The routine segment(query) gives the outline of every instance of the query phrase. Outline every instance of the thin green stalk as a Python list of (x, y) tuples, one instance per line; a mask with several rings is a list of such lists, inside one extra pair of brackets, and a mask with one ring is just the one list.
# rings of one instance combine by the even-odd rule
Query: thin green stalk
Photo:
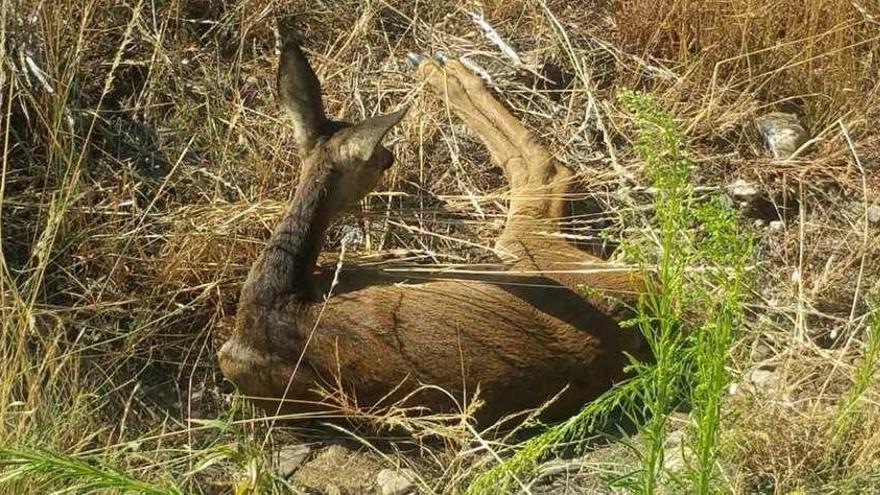
[[(612, 408), (621, 408), (633, 417), (645, 418), (641, 430), (646, 442), (634, 488), (639, 493), (656, 494), (664, 480), (665, 445), (668, 415), (681, 401), (690, 401), (694, 407), (696, 463), (689, 472), (692, 483), (690, 490), (699, 493), (712, 493), (716, 460), (716, 438), (721, 422), (721, 402), (729, 382), (726, 367), (736, 330), (742, 318), (745, 264), (752, 252), (750, 235), (740, 231), (734, 211), (719, 200), (697, 205), (689, 180), (690, 158), (672, 120), (649, 95), (624, 91), (618, 99), (635, 119), (635, 152), (643, 160), (655, 190), (653, 218), (649, 219), (653, 238), (628, 240), (622, 244), (622, 250), (655, 275), (645, 294), (637, 301), (635, 322), (653, 353), (653, 362), (631, 362), (634, 379), (613, 389), (594, 402), (586, 405), (580, 414), (523, 444), (515, 455), (474, 479), (468, 489), (469, 494), (506, 493), (514, 486), (512, 480), (534, 471), (539, 461), (553, 451), (556, 444), (568, 440), (587, 437)], [(704, 309), (705, 318), (695, 322), (684, 321), (685, 309), (697, 305)], [(699, 275), (689, 275), (688, 269), (696, 264), (704, 268)]]
[(67, 482), (68, 488), (82, 494), (93, 493), (101, 493), (107, 490), (119, 490), (125, 493), (134, 493), (146, 495), (182, 495), (181, 491), (175, 487), (161, 487), (134, 478), (116, 469), (93, 460), (58, 454), (44, 450), (21, 448), (0, 448), (0, 465), (4, 468), (0, 478), (0, 486), (21, 482), (32, 483), (38, 480), (48, 483), (56, 483)]
[(845, 446), (854, 431), (865, 419), (864, 397), (874, 383), (880, 367), (880, 302), (874, 302), (871, 306), (871, 317), (866, 332), (864, 353), (853, 373), (853, 384), (838, 404), (836, 418), (829, 435), (829, 442), (831, 447), (827, 451), (826, 464), (833, 466), (840, 463), (841, 453), (845, 450)]
[[(691, 161), (669, 115), (661, 111), (650, 96), (632, 92), (622, 92), (619, 99), (634, 118), (636, 129), (635, 152), (646, 164), (647, 171), (656, 189), (654, 205), (658, 250), (656, 265), (657, 286), (643, 296), (639, 304), (639, 313), (647, 316), (639, 319), (641, 330), (654, 354), (652, 379), (644, 393), (649, 419), (643, 431), (647, 442), (639, 484), (641, 493), (655, 493), (663, 469), (667, 415), (681, 391), (686, 371), (683, 367), (685, 351), (681, 317), (687, 294), (685, 271), (692, 258), (688, 227), (688, 213), (693, 199), (688, 177)], [(644, 263), (651, 264), (648, 253), (637, 253)]]
[(735, 333), (743, 318), (743, 307), (742, 296), (746, 282), (746, 263), (753, 252), (751, 234), (740, 230), (734, 213), (730, 207), (717, 200), (708, 203), (695, 210), (697, 218), (703, 228), (703, 235), (698, 239), (697, 248), (708, 270), (707, 280), (714, 290), (702, 291), (703, 306), (707, 314), (705, 321), (697, 329), (694, 336), (693, 352), (695, 357), (695, 382), (691, 394), (695, 427), (694, 455), (696, 462), (691, 474), (695, 493), (705, 494), (712, 493), (717, 455), (716, 450), (716, 440), (721, 420), (721, 403), (730, 381), (729, 375), (726, 370)]

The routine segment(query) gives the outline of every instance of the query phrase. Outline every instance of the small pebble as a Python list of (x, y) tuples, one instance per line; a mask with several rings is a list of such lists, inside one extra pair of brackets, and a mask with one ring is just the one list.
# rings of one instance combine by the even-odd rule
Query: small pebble
[(379, 487), (382, 495), (406, 495), (415, 491), (411, 480), (415, 478), (415, 473), (409, 469), (396, 470), (388, 469), (382, 469), (377, 476), (377, 484)]
[(777, 387), (779, 384), (779, 376), (773, 371), (761, 369), (755, 369), (748, 374), (748, 381), (759, 388), (769, 389)]
[(876, 225), (880, 224), (880, 204), (876, 204), (871, 206), (867, 210), (867, 219), (870, 224)]
[(743, 202), (750, 203), (754, 201), (758, 194), (758, 190), (755, 185), (742, 179), (739, 179), (729, 186), (729, 189), (731, 194), (735, 200)]

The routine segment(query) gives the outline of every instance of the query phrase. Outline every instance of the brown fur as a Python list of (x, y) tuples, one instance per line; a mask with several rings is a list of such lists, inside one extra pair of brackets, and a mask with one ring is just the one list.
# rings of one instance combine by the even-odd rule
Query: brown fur
[[(572, 412), (624, 378), (625, 352), (637, 352), (639, 336), (618, 326), (614, 308), (602, 294), (629, 299), (641, 289), (640, 278), (629, 272), (616, 270), (559, 239), (535, 234), (558, 231), (572, 172), (554, 160), (548, 150), (492, 96), (479, 79), (457, 62), (421, 61), (418, 76), (480, 137), (511, 184), (509, 218), (496, 247), (510, 267), (506, 272), (482, 275), (471, 280), (440, 280), (414, 285), (395, 285), (374, 275), (342, 274), (343, 280), (325, 303), (321, 277), (313, 276), (325, 228), (346, 208), (372, 189), (392, 157), (378, 142), (403, 114), (380, 117), (352, 126), (327, 121), (320, 106), (320, 87), (300, 49), (288, 42), (279, 69), (279, 93), (293, 120), (296, 137), (305, 157), (302, 176), (294, 201), (254, 266), (242, 291), (235, 333), (218, 353), (222, 371), (243, 393), (260, 400), (273, 411), (283, 397), (283, 413), (318, 408), (317, 387), (339, 384), (359, 405), (368, 406), (398, 398), (424, 384), (439, 387), (451, 395), (423, 390), (408, 399), (408, 404), (445, 412), (470, 400), (477, 388), (485, 404), (478, 414), (480, 421), (491, 421), (509, 413), (538, 406), (568, 387), (548, 413), (555, 417)], [(592, 289), (589, 298), (582, 295), (581, 285)]]

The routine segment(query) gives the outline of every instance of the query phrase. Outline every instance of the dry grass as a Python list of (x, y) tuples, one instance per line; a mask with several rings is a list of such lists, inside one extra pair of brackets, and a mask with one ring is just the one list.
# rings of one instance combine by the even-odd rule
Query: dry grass
[[(631, 86), (651, 92), (672, 112), (694, 148), (697, 186), (721, 189), (740, 177), (755, 182), (766, 192), (768, 205), (754, 222), (759, 235), (751, 320), (736, 347), (735, 372), (774, 369), (779, 386), (745, 390), (726, 406), (724, 471), (734, 493), (865, 490), (880, 472), (880, 425), (868, 420), (847, 439), (847, 467), (817, 472), (835, 404), (848, 391), (870, 318), (865, 297), (880, 281), (880, 226), (867, 223), (866, 209), (880, 197), (880, 39), (880, 9), (870, 1), (817, 0), (643, 1), (373, 1), (175, 0), (163, 2), (1, 0), (0, 134), (3, 138), (0, 289), (0, 446), (35, 446), (70, 455), (88, 455), (157, 486), (178, 486), (188, 493), (288, 491), (267, 464), (267, 450), (291, 440), (315, 440), (316, 431), (251, 419), (217, 372), (212, 333), (227, 324), (246, 270), (293, 192), (299, 162), (273, 94), (277, 17), (294, 12), (323, 83), (328, 113), (356, 120), (409, 102), (414, 108), (392, 138), (398, 162), (384, 186), (330, 234), (329, 251), (348, 238), (347, 262), (459, 263), (492, 262), (489, 247), (503, 220), (505, 185), (469, 132), (419, 89), (402, 60), (407, 51), (454, 53), (485, 67), (499, 95), (551, 144), (582, 180), (581, 210), (567, 222), (572, 236), (600, 251), (609, 250), (599, 232), (627, 237), (641, 226), (622, 223), (649, 203), (641, 165), (629, 150), (627, 124), (612, 99), (618, 89)], [(421, 491), (456, 492), (488, 461), (484, 441), (499, 453), (516, 438), (477, 433), (453, 416), (409, 422), (393, 409), (365, 413), (402, 433), (392, 447), (361, 430), (342, 435), (380, 446), (383, 463), (408, 464), (421, 474)], [(778, 109), (799, 110), (816, 141), (807, 155), (776, 164), (764, 157), (754, 120), (758, 113)], [(517, 67), (477, 31), (468, 13), (480, 12), (518, 52), (523, 64)], [(860, 400), (876, 414), (879, 389), (874, 384)], [(54, 484), (17, 484), (15, 493), (40, 493)]]

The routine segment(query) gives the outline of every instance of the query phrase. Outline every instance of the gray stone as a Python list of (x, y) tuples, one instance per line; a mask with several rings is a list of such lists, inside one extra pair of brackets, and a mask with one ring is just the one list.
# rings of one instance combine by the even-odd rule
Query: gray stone
[(376, 482), (376, 475), (384, 466), (385, 460), (368, 450), (361, 451), (350, 449), (338, 444), (334, 444), (321, 448), (314, 448), (313, 454), (290, 476), (293, 483), (310, 493), (329, 493), (334, 492), (344, 494), (374, 494), (379, 492)]
[(775, 160), (785, 160), (789, 158), (803, 145), (807, 142), (808, 136), (797, 115), (789, 113), (774, 112), (762, 116), (757, 119), (758, 129), (771, 156)]
[(308, 457), (311, 452), (310, 446), (302, 444), (296, 444), (292, 445), (286, 445), (279, 450), (277, 454), (277, 472), (284, 477), (289, 477), (301, 466)]
[(683, 470), (685, 467), (685, 457), (690, 454), (690, 450), (685, 443), (686, 437), (684, 430), (669, 431), (665, 438), (664, 447), (664, 466), (667, 471), (676, 472)]
[(414, 487), (412, 481), (416, 477), (414, 472), (409, 469), (394, 470), (388, 469), (382, 469), (377, 476), (377, 484), (382, 495), (406, 495), (410, 493), (414, 493)]

